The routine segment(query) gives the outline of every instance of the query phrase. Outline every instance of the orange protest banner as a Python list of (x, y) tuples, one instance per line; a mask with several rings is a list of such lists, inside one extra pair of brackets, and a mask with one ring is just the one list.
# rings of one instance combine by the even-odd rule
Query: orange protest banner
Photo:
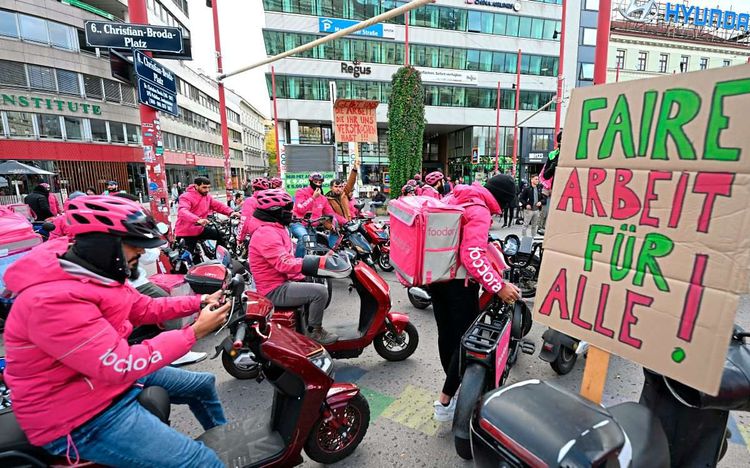
[(376, 109), (379, 103), (378, 101), (370, 100), (361, 100), (337, 99), (334, 105), (334, 123), (336, 140), (340, 142), (354, 142), (375, 143), (378, 141), (377, 134), (377, 126)]

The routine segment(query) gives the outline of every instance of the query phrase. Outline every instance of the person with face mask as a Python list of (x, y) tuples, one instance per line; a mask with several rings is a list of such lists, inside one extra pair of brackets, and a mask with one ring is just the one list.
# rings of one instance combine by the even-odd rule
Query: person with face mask
[(444, 192), (444, 175), (438, 171), (433, 171), (425, 177), (425, 184), (422, 188), (420, 195), (430, 197), (436, 199), (441, 199)]
[(306, 333), (310, 338), (322, 344), (330, 344), (337, 340), (338, 336), (325, 330), (322, 326), (323, 315), (328, 297), (327, 287), (322, 284), (303, 282), (305, 275), (311, 275), (316, 272), (320, 257), (316, 256), (307, 256), (299, 259), (292, 255), (292, 243), (287, 228), (291, 223), (294, 205), (291, 198), (285, 191), (278, 189), (269, 189), (258, 194), (258, 206), (253, 215), (260, 223), (250, 241), (248, 254), (251, 271), (258, 293), (264, 295), (277, 307), (294, 307), (309, 305), (308, 328)]
[[(312, 219), (317, 219), (323, 216), (329, 216), (335, 219), (338, 223), (342, 224), (346, 222), (345, 218), (337, 214), (332, 208), (327, 199), (323, 194), (322, 187), (324, 180), (322, 174), (315, 172), (309, 175), (309, 186), (297, 191), (295, 195), (293, 215), (302, 218), (309, 212)], [(300, 258), (305, 255), (304, 237), (308, 234), (305, 228), (301, 223), (292, 223), (289, 228), (292, 236), (297, 239), (297, 246), (295, 252), (295, 256)]]
[(195, 249), (198, 241), (204, 239), (212, 239), (222, 244), (223, 240), (221, 235), (214, 227), (207, 227), (209, 222), (207, 218), (209, 214), (216, 212), (233, 217), (240, 217), (240, 213), (234, 211), (226, 205), (216, 200), (209, 194), (211, 186), (209, 178), (203, 177), (197, 177), (184, 193), (179, 198), (179, 206), (177, 220), (175, 226), (175, 236), (179, 239), (184, 239), (186, 248), (195, 255)]
[(270, 183), (268, 179), (261, 177), (252, 180), (251, 184), (252, 190), (252, 195), (246, 199), (242, 206), (241, 215), (240, 232), (239, 230), (238, 239), (242, 241), (251, 236), (257, 226), (258, 220), (252, 216), (257, 207), (257, 197), (261, 192), (270, 188)]
[[(219, 306), (222, 291), (210, 295), (161, 298), (155, 299), (142, 295), (126, 282), (145, 249), (159, 247), (165, 243), (151, 214), (137, 203), (123, 198), (104, 196), (84, 196), (65, 202), (66, 217), (73, 243), (67, 238), (52, 240), (40, 245), (8, 268), (4, 277), (7, 286), (16, 296), (4, 333), (7, 366), (3, 377), (13, 394), (13, 412), (29, 441), (56, 456), (67, 456), (73, 466), (82, 459), (106, 466), (186, 466), (223, 467), (222, 463), (211, 449), (166, 425), (136, 400), (143, 386), (161, 386), (169, 393), (172, 403), (187, 404), (205, 430), (227, 422), (215, 387), (215, 375), (167, 367), (169, 363), (186, 353), (198, 339), (206, 336), (225, 322), (230, 304)], [(154, 338), (132, 346), (126, 341), (133, 327), (190, 315), (198, 310), (206, 302), (194, 324), (179, 330), (165, 331)]]

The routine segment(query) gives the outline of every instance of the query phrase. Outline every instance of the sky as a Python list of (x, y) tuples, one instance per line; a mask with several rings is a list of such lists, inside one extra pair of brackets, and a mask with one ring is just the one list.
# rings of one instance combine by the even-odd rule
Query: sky
[[(261, 0), (218, 0), (220, 29), (225, 71), (230, 71), (239, 67), (253, 63), (266, 58), (262, 34), (265, 18)], [(205, 0), (189, 0), (193, 54), (194, 60), (190, 67), (204, 70), (210, 76), (216, 76), (212, 15), (211, 9), (206, 7)], [(271, 107), (265, 83), (265, 73), (269, 66), (265, 65), (256, 69), (227, 79), (225, 85), (236, 91), (267, 117), (271, 117)], [(746, 0), (690, 0), (689, 5), (705, 7), (719, 7), (723, 9), (739, 11), (744, 9), (750, 12), (750, 3)], [(622, 0), (613, 0), (613, 6), (618, 6)], [(442, 0), (437, 0), (438, 6)]]

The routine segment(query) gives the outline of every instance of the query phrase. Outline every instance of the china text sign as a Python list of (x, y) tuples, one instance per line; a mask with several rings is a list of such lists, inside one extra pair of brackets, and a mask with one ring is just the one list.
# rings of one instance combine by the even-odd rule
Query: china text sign
[(750, 223), (750, 138), (746, 115), (750, 102), (750, 65), (574, 90), (568, 112), (560, 161), (555, 177), (543, 263), (538, 283), (534, 319), (708, 393), (717, 392), (740, 293), (747, 292), (750, 237), (746, 234)]
[(340, 142), (358, 142), (377, 143), (377, 124), (376, 109), (379, 101), (369, 100), (359, 100), (337, 99), (334, 105), (335, 132), (336, 140)]

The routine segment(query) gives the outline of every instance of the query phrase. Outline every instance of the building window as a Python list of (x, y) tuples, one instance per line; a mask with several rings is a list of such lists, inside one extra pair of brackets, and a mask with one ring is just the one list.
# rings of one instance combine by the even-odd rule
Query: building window
[(115, 102), (119, 103), (121, 100), (121, 95), (119, 82), (112, 80), (107, 79), (103, 79), (104, 85), (104, 90), (105, 100), (109, 102)]
[(55, 74), (53, 68), (44, 67), (33, 65), (27, 65), (27, 69), (30, 87), (31, 89), (49, 91), (56, 91)]
[(98, 77), (84, 74), (83, 76), (84, 80), (84, 87), (86, 98), (93, 99), (97, 99), (101, 100), (104, 96), (102, 88), (102, 79)]
[(596, 46), (597, 29), (592, 28), (583, 28), (582, 41), (582, 45), (589, 46)]
[(33, 126), (33, 114), (25, 112), (7, 112), (7, 116), (9, 131), (9, 136), (18, 138), (23, 137), (33, 137), (34, 133)]
[(74, 43), (76, 39), (72, 36), (73, 29), (68, 26), (61, 24), (52, 22), (48, 22), (49, 39), (52, 46), (68, 50), (75, 50)]
[(731, 66), (731, 60), (723, 60), (723, 67), (727, 67)]
[(90, 119), (89, 121), (90, 123), (92, 139), (93, 141), (104, 142), (108, 142), (109, 140), (107, 130), (106, 121), (97, 119)]
[(60, 123), (60, 117), (56, 115), (46, 114), (37, 115), (38, 118), (39, 138), (62, 139), (62, 129)]
[(21, 34), (22, 39), (33, 42), (48, 43), (49, 39), (46, 21), (40, 18), (24, 15), (19, 15), (19, 18)]
[(689, 56), (685, 55), (681, 55), (681, 60), (679, 65), (681, 73), (682, 72), (687, 72), (689, 68)]
[(83, 140), (82, 120), (79, 118), (63, 116), (66, 135), (67, 140)]
[(27, 87), (28, 85), (27, 77), (24, 64), (19, 62), (5, 61), (0, 61), (0, 85), (8, 86)]
[(599, 9), (599, 0), (584, 0), (585, 4), (584, 8), (587, 10), (598, 11)]
[(669, 55), (667, 54), (662, 53), (661, 55), (660, 53), (659, 66), (659, 72), (662, 73), (667, 73)]
[(637, 66), (637, 70), (640, 71), (645, 71), (646, 69), (647, 60), (648, 56), (647, 52), (640, 51), (639, 53)]
[(708, 69), (709, 65), (709, 58), (705, 57), (702, 57), (700, 60), (699, 66), (700, 70), (704, 70)]
[(81, 92), (80, 87), (79, 77), (78, 73), (66, 70), (57, 69), (56, 74), (59, 92), (63, 94), (68, 94), (80, 96)]
[(579, 73), (579, 80), (586, 81), (593, 81), (594, 75), (594, 64), (590, 63), (582, 63)]
[(625, 55), (626, 51), (623, 49), (619, 49), (617, 50), (616, 61), (616, 68), (623, 69), (625, 68)]
[(111, 142), (116, 143), (126, 143), (125, 136), (125, 132), (124, 127), (123, 129), (124, 124), (117, 122), (109, 122)]
[(17, 18), (17, 14), (4, 10), (0, 10), (0, 36), (10, 37), (14, 38), (18, 38), (19, 34), (18, 29)]

